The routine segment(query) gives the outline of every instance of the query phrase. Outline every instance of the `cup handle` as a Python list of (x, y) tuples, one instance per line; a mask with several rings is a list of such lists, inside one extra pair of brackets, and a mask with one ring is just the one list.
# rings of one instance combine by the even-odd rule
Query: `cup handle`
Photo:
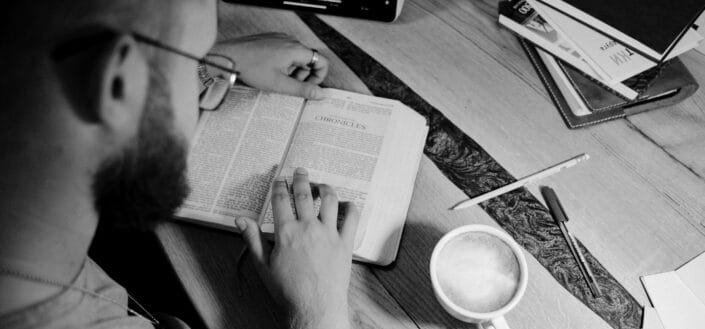
[(483, 323), (481, 327), (484, 329), (511, 329), (508, 324), (504, 318), (505, 317), (497, 317), (486, 323)]

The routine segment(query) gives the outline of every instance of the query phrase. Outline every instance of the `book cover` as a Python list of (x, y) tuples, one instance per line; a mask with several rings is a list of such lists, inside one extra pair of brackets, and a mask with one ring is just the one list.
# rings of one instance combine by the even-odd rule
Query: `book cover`
[(601, 73), (593, 69), (589, 63), (584, 59), (579, 50), (570, 40), (559, 31), (553, 28), (551, 24), (542, 18), (537, 11), (532, 8), (528, 1), (524, 0), (508, 0), (499, 3), (499, 23), (511, 30), (520, 36), (530, 41), (583, 73), (600, 84), (609, 85), (609, 88), (621, 96), (631, 100), (637, 97), (638, 93), (624, 85), (620, 81), (614, 82), (608, 79), (606, 72)]
[(672, 1), (650, 0), (538, 0), (582, 23), (626, 45), (645, 56), (660, 62), (666, 59), (667, 55), (680, 40), (691, 32), (690, 28), (698, 17), (705, 9), (705, 3), (701, 0), (678, 0)]
[(534, 1), (536, 10), (548, 21), (559, 27), (563, 33), (575, 43), (607, 76), (604, 80), (610, 83), (614, 83), (619, 82), (644, 71), (656, 65), (656, 63), (632, 51), (628, 48), (561, 13), (537, 1)]

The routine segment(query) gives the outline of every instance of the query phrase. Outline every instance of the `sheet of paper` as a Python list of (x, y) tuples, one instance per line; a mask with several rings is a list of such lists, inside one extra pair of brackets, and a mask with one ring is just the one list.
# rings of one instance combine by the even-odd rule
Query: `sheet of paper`
[(656, 309), (648, 306), (644, 308), (642, 324), (642, 329), (664, 329), (664, 328), (659, 315)]
[(700, 329), (705, 328), (705, 307), (687, 286), (683, 282), (675, 271), (646, 276), (642, 277), (642, 282), (651, 301), (660, 316), (664, 329)]
[(705, 252), (704, 252), (678, 269), (677, 268), (676, 272), (682, 281), (700, 301), (705, 306)]

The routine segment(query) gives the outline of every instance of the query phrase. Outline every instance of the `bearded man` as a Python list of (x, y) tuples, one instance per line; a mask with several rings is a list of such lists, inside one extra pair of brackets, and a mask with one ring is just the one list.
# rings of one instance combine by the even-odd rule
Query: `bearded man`
[[(283, 34), (271, 34), (248, 37), (216, 44), (216, 0), (114, 0), (78, 0), (70, 1), (40, 0), (7, 2), (0, 14), (0, 61), (4, 66), (0, 87), (0, 144), (0, 324), (0, 328), (152, 328), (159, 322), (146, 311), (128, 308), (128, 293), (86, 256), (98, 225), (148, 228), (170, 217), (189, 192), (185, 175), (188, 148), (201, 108), (214, 109), (224, 95), (221, 89), (200, 91), (197, 77), (215, 73), (222, 83), (233, 84), (237, 68), (241, 81), (254, 87), (316, 99), (329, 65), (324, 57)], [(303, 167), (294, 174), (295, 217), (289, 203), (289, 192), (283, 180), (275, 180), (272, 201), (277, 228), (274, 249), (262, 240), (256, 222), (237, 220), (258, 268), (271, 293), (287, 307), (293, 328), (349, 328), (347, 293), (350, 276), (352, 242), (358, 217), (353, 205), (343, 206), (345, 221), (339, 232), (335, 224), (339, 205), (333, 189), (324, 185), (317, 187), (323, 203), (319, 214), (314, 214), (311, 191), (306, 171)]]

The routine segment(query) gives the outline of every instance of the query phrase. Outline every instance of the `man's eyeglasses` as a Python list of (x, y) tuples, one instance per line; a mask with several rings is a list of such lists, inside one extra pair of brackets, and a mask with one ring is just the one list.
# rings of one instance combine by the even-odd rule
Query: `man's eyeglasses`
[[(160, 41), (136, 32), (129, 32), (132, 37), (137, 41), (187, 58), (198, 62), (198, 76), (202, 85), (199, 91), (199, 109), (211, 111), (217, 109), (220, 104), (225, 100), (229, 91), (234, 85), (239, 74), (235, 69), (235, 64), (231, 59), (226, 56), (215, 54), (208, 54), (202, 58), (163, 43)], [(111, 30), (105, 30), (101, 33), (93, 34), (67, 42), (56, 48), (52, 53), (52, 57), (56, 60), (61, 60), (87, 48), (107, 40), (118, 32)]]
[(199, 109), (209, 111), (216, 110), (224, 101), (229, 91), (235, 84), (239, 72), (235, 71), (235, 64), (229, 57), (218, 54), (207, 54), (205, 57), (201, 58), (151, 38), (135, 32), (130, 33), (135, 40), (182, 56), (194, 60), (198, 62), (198, 77), (202, 84), (199, 93)]

